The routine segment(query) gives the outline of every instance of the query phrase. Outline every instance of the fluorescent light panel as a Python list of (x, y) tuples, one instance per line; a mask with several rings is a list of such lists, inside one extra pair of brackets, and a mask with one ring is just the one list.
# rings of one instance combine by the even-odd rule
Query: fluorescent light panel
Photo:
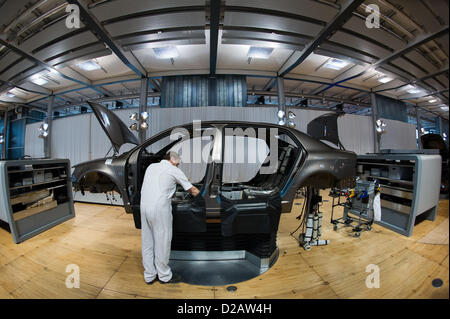
[(326, 68), (334, 69), (335, 70), (339, 70), (343, 68), (348, 65), (348, 62), (339, 59), (333, 58), (326, 62), (324, 66)]
[(414, 88), (407, 91), (407, 92), (411, 94), (416, 94), (421, 92), (422, 91), (416, 88)]
[(173, 47), (163, 47), (153, 48), (153, 50), (155, 54), (156, 57), (160, 59), (169, 59), (178, 57), (179, 55), (177, 48), (172, 46)]
[(268, 59), (271, 54), (273, 50), (273, 48), (251, 46), (249, 49), (248, 53), (248, 57), (251, 58)]
[(92, 71), (97, 70), (101, 68), (97, 63), (91, 60), (90, 60), (77, 64), (78, 67), (86, 71)]
[(379, 78), (378, 77), (378, 81), (382, 83), (387, 83), (393, 80), (393, 79), (387, 76), (383, 76)]
[(43, 85), (49, 82), (43, 78), (39, 77), (38, 77), (34, 79), (32, 79), (32, 82), (38, 85)]

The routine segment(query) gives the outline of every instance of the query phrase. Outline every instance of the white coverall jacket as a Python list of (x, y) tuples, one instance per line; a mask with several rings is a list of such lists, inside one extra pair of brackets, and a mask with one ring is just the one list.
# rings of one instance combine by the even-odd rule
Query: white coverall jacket
[(141, 213), (141, 225), (142, 251), (144, 271), (144, 278), (146, 282), (151, 282), (158, 276), (159, 280), (166, 282), (172, 278), (172, 272), (168, 265), (169, 261), (172, 236), (172, 212), (171, 199), (175, 192), (177, 183), (181, 185), (186, 191), (193, 187), (185, 175), (182, 170), (173, 165), (168, 160), (163, 160), (159, 163), (151, 164), (147, 169), (145, 174), (141, 191), (140, 211)]

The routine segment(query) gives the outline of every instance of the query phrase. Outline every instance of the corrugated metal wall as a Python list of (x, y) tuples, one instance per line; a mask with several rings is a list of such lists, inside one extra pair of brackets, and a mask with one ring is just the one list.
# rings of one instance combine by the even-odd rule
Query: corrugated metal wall
[(403, 102), (386, 97), (385, 96), (377, 95), (376, 98), (377, 109), (379, 117), (387, 119), (400, 121), (404, 122), (408, 122), (408, 118), (407, 105)]
[(175, 76), (163, 77), (162, 82), (161, 103), (161, 107), (183, 107), (204, 106), (208, 105), (213, 106), (246, 106), (247, 95), (246, 88), (246, 77), (241, 75), (218, 75), (214, 78), (211, 78), (207, 75), (195, 75), (191, 76), (184, 75), (182, 76)]

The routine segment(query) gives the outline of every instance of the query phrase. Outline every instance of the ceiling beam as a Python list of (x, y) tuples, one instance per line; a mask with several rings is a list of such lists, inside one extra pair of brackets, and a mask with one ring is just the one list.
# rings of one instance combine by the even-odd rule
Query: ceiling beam
[[(307, 99), (322, 100), (340, 103), (356, 105), (364, 107), (370, 107), (371, 105), (367, 103), (363, 103), (344, 99), (327, 96), (306, 94), (297, 93), (289, 92), (285, 92), (285, 97), (290, 97)], [(278, 94), (277, 92), (263, 91), (251, 91), (251, 90), (247, 92), (248, 95), (265, 96), (277, 96)]]
[(409, 82), (404, 84), (393, 87), (389, 87), (389, 83), (383, 84), (379, 86), (374, 88), (374, 92), (377, 93), (393, 90), (396, 90), (405, 86), (414, 84), (418, 82), (422, 82), (426, 80), (442, 74), (450, 72), (449, 71), (449, 66), (447, 65), (445, 66), (439, 70), (433, 73)]
[(370, 70), (375, 70), (375, 69), (384, 65), (395, 59), (396, 59), (430, 41), (447, 34), (449, 30), (449, 26), (444, 26), (444, 27), (435, 32), (422, 35), (418, 36), (418, 37), (403, 48), (396, 51), (372, 64), (365, 67), (360, 66), (356, 66), (342, 73), (334, 79), (334, 83), (319, 91), (314, 93), (318, 94), (321, 93), (339, 84), (361, 76), (365, 74)]
[(80, 14), (84, 24), (92, 30), (105, 45), (111, 49), (114, 53), (122, 62), (126, 66), (131, 70), (141, 77), (147, 77), (147, 72), (141, 64), (131, 52), (126, 52), (114, 41), (106, 30), (97, 19), (90, 11), (87, 4), (83, 1), (77, 0), (67, 0), (68, 3), (77, 5), (80, 10)]
[(4, 40), (4, 35), (0, 33), (0, 44), (7, 47), (16, 53), (29, 60), (33, 62), (37, 65), (54, 73), (68, 80), (84, 85), (88, 88), (92, 89), (103, 95), (108, 95), (111, 93), (106, 90), (100, 87), (93, 87), (91, 81), (82, 75), (75, 71), (70, 68), (65, 68), (64, 73), (50, 65), (19, 48), (18, 44), (12, 44), (12, 41), (9, 42)]
[(429, 93), (425, 95), (415, 95), (407, 94), (399, 97), (400, 100), (410, 100), (423, 98), (447, 92), (449, 91), (449, 88), (445, 88), (445, 89)]
[(294, 69), (306, 60), (315, 49), (317, 48), (325, 41), (351, 17), (353, 13), (365, 0), (348, 0), (341, 8), (337, 15), (328, 23), (316, 37), (315, 39), (306, 45), (302, 51), (296, 51), (291, 55), (278, 72), (279, 75), (283, 77)]

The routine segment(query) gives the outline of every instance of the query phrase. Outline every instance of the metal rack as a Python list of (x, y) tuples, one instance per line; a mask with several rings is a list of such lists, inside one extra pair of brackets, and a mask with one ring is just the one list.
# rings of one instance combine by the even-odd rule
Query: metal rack
[(418, 217), (425, 218), (429, 220), (435, 220), (439, 198), (441, 174), (441, 157), (438, 155), (431, 155), (408, 153), (397, 153), (359, 155), (357, 161), (357, 173), (360, 178), (367, 181), (379, 180), (381, 191), (381, 220), (376, 223), (408, 237), (412, 235), (413, 229)]
[(53, 160), (34, 160), (0, 161), (0, 220), (8, 224), (15, 243), (19, 243), (75, 216), (72, 195), (72, 189), (70, 179), (70, 161), (66, 159)]
[[(377, 187), (376, 183), (358, 180), (354, 189), (348, 190), (332, 189), (330, 192), (330, 197), (332, 197), (332, 202), (331, 223), (334, 225), (333, 230), (337, 231), (339, 223), (346, 226), (351, 227), (355, 237), (360, 237), (361, 232), (371, 230), (374, 221), (373, 204), (374, 197), (376, 193)], [(344, 207), (342, 217), (334, 219), (334, 213), (335, 207)], [(341, 202), (341, 197), (346, 196), (346, 202)], [(336, 197), (337, 199), (337, 203), (335, 203)]]

